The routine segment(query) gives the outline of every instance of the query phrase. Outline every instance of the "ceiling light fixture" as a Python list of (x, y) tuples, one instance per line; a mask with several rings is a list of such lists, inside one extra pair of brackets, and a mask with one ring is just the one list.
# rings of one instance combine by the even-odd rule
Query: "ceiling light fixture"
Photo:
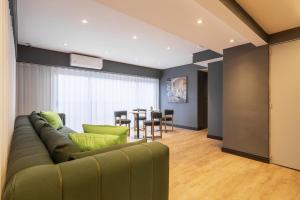
[(80, 21), (84, 24), (87, 24), (89, 22), (85, 19), (84, 19)]
[(132, 38), (135, 40), (139, 39), (138, 38), (135, 34)]
[(68, 47), (68, 42), (67, 44), (66, 42), (62, 45), (66, 47), (67, 45)]
[(169, 50), (171, 49), (169, 45), (166, 49)]
[(234, 39), (230, 39), (229, 41), (230, 43), (234, 43), (236, 41)]
[(197, 22), (198, 24), (202, 24), (203, 22), (202, 18), (201, 20), (200, 18)]

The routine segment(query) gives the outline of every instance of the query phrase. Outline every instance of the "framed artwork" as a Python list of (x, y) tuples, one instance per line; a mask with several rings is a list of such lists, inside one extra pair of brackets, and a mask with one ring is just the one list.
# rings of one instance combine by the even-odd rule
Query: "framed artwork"
[(167, 94), (168, 102), (173, 103), (186, 103), (187, 101), (187, 77), (185, 76), (180, 76), (182, 77), (177, 77), (169, 79), (167, 82)]

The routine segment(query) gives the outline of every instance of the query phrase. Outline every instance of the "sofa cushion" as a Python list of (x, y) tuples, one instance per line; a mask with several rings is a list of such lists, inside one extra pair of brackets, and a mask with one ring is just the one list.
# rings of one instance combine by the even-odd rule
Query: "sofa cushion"
[(31, 120), (32, 125), (34, 125), (35, 121), (41, 119), (42, 119), (42, 118), (39, 113), (38, 113), (34, 111), (29, 115), (30, 122)]
[(83, 158), (88, 156), (92, 156), (98, 154), (104, 153), (115, 150), (121, 149), (123, 148), (132, 146), (144, 143), (148, 142), (147, 141), (147, 139), (142, 139), (144, 140), (139, 140), (137, 141), (124, 144), (119, 144), (108, 147), (96, 149), (96, 150), (82, 152), (72, 153), (71, 155), (71, 159), (73, 160)]
[(46, 125), (48, 125), (48, 123), (45, 119), (41, 118), (42, 119), (38, 119), (34, 122), (33, 126), (34, 124), (34, 128), (37, 133), (40, 134), (41, 128), (45, 126)]
[(89, 133), (82, 133), (84, 134), (76, 133), (72, 133), (74, 134), (69, 134), (69, 136), (74, 143), (82, 150), (80, 151), (89, 151), (97, 149), (111, 146), (116, 144), (120, 144), (119, 141), (119, 136), (115, 135), (104, 135)]
[(62, 128), (58, 129), (59, 132), (67, 138), (69, 138), (69, 134), (71, 133), (75, 133), (77, 132), (73, 130), (68, 127), (64, 126)]
[(71, 153), (80, 152), (80, 149), (68, 138), (67, 138), (54, 128), (50, 125), (46, 125), (41, 128), (40, 136), (42, 140), (46, 146), (48, 150), (48, 151), (55, 162), (56, 163), (64, 162), (69, 160), (70, 159), (70, 155)]
[(129, 132), (129, 128), (122, 126), (101, 125), (95, 125), (87, 124), (83, 124), (83, 129), (85, 133), (89, 133), (107, 135), (116, 135), (120, 136), (120, 143), (127, 143), (127, 136)]
[(7, 169), (7, 181), (15, 174), (20, 171), (27, 168), (39, 165), (54, 164), (45, 146), (41, 140), (32, 126), (30, 120), (28, 116), (18, 116), (15, 121), (15, 127), (11, 142), (9, 158)]
[(61, 118), (58, 113), (49, 111), (47, 112), (41, 112), (41, 116), (47, 120), (50, 125), (56, 129), (62, 128), (63, 126), (63, 122)]

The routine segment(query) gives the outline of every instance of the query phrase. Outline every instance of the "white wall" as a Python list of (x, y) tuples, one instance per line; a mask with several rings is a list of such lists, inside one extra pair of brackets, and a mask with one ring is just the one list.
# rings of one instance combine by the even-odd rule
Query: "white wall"
[[(15, 61), (15, 53), (13, 35), (11, 22), (11, 18), (9, 12), (9, 5), (8, 0), (0, 0), (0, 174), (0, 185), (1, 191), (3, 187), (5, 182), (5, 178), (7, 162), (7, 158), (9, 150), (10, 142), (12, 134), (15, 115), (15, 73), (16, 68)], [(0, 193), (0, 200), (1, 198), (1, 192)]]
[(300, 109), (300, 67), (300, 60), (299, 56), (300, 48), (300, 40), (294, 40), (296, 41), (291, 41), (274, 45), (270, 47), (270, 102), (272, 106), (270, 110), (270, 137), (271, 159), (272, 163), (300, 170), (300, 133), (299, 129)]

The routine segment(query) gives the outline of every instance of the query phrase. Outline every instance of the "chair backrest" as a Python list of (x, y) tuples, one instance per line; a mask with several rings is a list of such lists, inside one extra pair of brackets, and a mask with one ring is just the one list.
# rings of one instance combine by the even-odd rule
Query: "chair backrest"
[(127, 111), (115, 111), (114, 114), (115, 118), (121, 118), (122, 116), (126, 116), (127, 119)]
[(169, 109), (165, 109), (167, 110), (164, 110), (164, 114), (167, 115), (174, 115), (174, 110)]
[(157, 112), (153, 111), (152, 113), (151, 111), (151, 119), (153, 120), (158, 119), (162, 119), (162, 113), (161, 112)]

